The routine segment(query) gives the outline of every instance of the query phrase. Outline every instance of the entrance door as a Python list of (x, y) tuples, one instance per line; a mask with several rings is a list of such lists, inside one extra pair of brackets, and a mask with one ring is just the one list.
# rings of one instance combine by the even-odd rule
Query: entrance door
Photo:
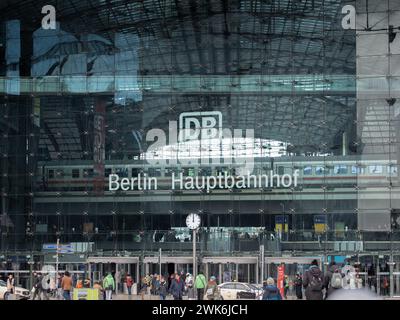
[(259, 278), (258, 271), (258, 257), (206, 257), (202, 259), (205, 271), (205, 274), (208, 280), (212, 276), (216, 277), (218, 283), (223, 283), (235, 281), (238, 282), (251, 283), (253, 284), (258, 283)]
[(116, 284), (116, 293), (123, 293), (127, 292), (124, 281), (128, 272), (132, 277), (135, 283), (139, 283), (139, 259), (136, 257), (89, 257), (87, 261), (88, 265), (87, 269), (89, 273), (90, 278), (92, 279), (92, 283), (97, 282), (101, 283), (106, 275), (110, 272), (113, 276), (115, 280)]

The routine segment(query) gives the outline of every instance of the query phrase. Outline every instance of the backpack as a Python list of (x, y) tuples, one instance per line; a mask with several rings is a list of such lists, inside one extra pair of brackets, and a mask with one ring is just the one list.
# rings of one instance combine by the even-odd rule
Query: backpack
[(322, 278), (318, 276), (311, 275), (311, 280), (309, 285), (311, 290), (312, 291), (322, 291), (323, 285)]
[(342, 278), (340, 273), (336, 272), (334, 273), (333, 274), (331, 280), (331, 287), (337, 289), (342, 288)]

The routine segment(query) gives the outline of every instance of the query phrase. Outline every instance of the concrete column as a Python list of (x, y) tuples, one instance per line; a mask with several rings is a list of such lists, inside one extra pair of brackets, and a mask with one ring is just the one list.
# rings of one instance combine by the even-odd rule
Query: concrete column
[(347, 133), (345, 132), (343, 132), (342, 137), (342, 156), (346, 156), (347, 154), (347, 144), (348, 146), (347, 137)]
[[(400, 293), (400, 275), (398, 274), (397, 274), (395, 278), (396, 288), (395, 295), (399, 295)], [(395, 268), (396, 273), (397, 273), (400, 271), (399, 264), (397, 261)]]
[(235, 280), (238, 281), (238, 271), (239, 265), (237, 264), (235, 264), (235, 269), (236, 267), (235, 272)]
[[(259, 280), (260, 279), (258, 269), (257, 267), (255, 271), (256, 273), (256, 283), (259, 284), (260, 283)], [(259, 263), (258, 261), (257, 266), (259, 265)], [(260, 259), (258, 259), (259, 262)]]
[(218, 278), (219, 284), (222, 283), (222, 265), (221, 263), (217, 264), (219, 265), (219, 274)]
[(380, 295), (380, 277), (379, 272), (380, 274), (379, 258), (378, 257), (377, 264), (377, 272), (376, 274), (377, 278), (376, 281), (377, 279), (376, 283), (377, 289), (377, 294)]
[(119, 292), (120, 276), (119, 268), (119, 264), (117, 262), (116, 265), (115, 280), (116, 294), (120, 293)]

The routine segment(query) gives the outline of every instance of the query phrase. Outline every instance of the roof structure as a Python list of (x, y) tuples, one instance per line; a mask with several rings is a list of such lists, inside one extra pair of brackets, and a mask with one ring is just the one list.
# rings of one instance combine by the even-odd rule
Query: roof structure
[[(119, 133), (122, 138), (135, 130), (145, 131), (152, 128), (167, 128), (169, 120), (176, 120), (180, 112), (218, 110), (224, 113), (224, 126), (241, 129), (254, 128), (256, 137), (288, 142), (300, 152), (331, 152), (337, 145), (338, 137), (352, 126), (355, 115), (356, 85), (355, 32), (341, 29), (342, 8), (348, 1), (326, 0), (203, 0), (146, 0), (142, 1), (120, 0), (65, 0), (61, 1), (39, 0), (3, 0), (0, 5), (0, 19), (19, 19), (25, 29), (36, 30), (40, 27), (43, 16), (40, 9), (45, 5), (55, 5), (58, 21), (63, 32), (74, 37), (79, 45), (61, 43), (45, 52), (41, 57), (45, 59), (58, 59), (58, 65), (48, 74), (41, 74), (40, 82), (53, 81), (64, 85), (50, 87), (32, 94), (45, 96), (81, 94), (87, 96), (102, 94), (113, 97), (112, 106), (117, 106), (121, 91), (126, 99), (129, 92), (135, 92), (134, 103), (124, 103), (127, 108), (120, 112), (110, 108), (109, 129), (118, 132), (122, 125), (129, 129)], [(56, 120), (50, 115), (43, 114), (46, 143), (53, 150), (71, 154), (71, 144), (77, 144), (77, 157), (85, 148), (76, 113), (93, 112), (91, 101), (83, 103), (81, 108), (71, 110), (70, 116)], [(63, 71), (60, 66), (67, 65), (66, 56), (86, 54), (87, 69), (78, 75)], [(117, 56), (132, 51), (138, 65), (122, 71)], [(100, 56), (114, 59), (110, 69), (91, 73)], [(82, 92), (74, 92), (74, 87), (66, 85), (72, 74), (74, 83), (82, 82)], [(76, 134), (65, 142), (58, 141), (69, 134), (63, 128), (73, 128)], [(28, 88), (37, 88), (37, 76), (25, 80)], [(121, 34), (126, 40), (126, 45), (121, 45)], [(59, 98), (60, 111), (65, 100)]]

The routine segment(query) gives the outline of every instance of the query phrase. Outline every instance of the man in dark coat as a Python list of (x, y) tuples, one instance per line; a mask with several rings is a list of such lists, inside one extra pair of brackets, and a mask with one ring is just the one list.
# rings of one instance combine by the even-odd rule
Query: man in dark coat
[(302, 286), (303, 288), (302, 278), (300, 274), (299, 273), (295, 275), (297, 276), (296, 277), (294, 283), (295, 291), (297, 299), (301, 300), (303, 299)]
[(36, 298), (37, 296), (40, 301), (42, 297), (43, 286), (42, 288), (42, 282), (43, 278), (41, 274), (39, 273), (34, 273), (33, 276), (33, 284), (34, 292), (32, 298), (32, 300), (36, 300)]
[(170, 288), (170, 292), (174, 298), (174, 300), (182, 300), (184, 289), (184, 282), (177, 273), (175, 276), (175, 279), (173, 279)]
[(322, 292), (324, 287), (323, 282), (323, 274), (318, 265), (318, 260), (313, 260), (309, 269), (305, 273), (303, 277), (303, 286), (305, 289), (305, 295), (307, 300), (323, 300), (323, 292)]

